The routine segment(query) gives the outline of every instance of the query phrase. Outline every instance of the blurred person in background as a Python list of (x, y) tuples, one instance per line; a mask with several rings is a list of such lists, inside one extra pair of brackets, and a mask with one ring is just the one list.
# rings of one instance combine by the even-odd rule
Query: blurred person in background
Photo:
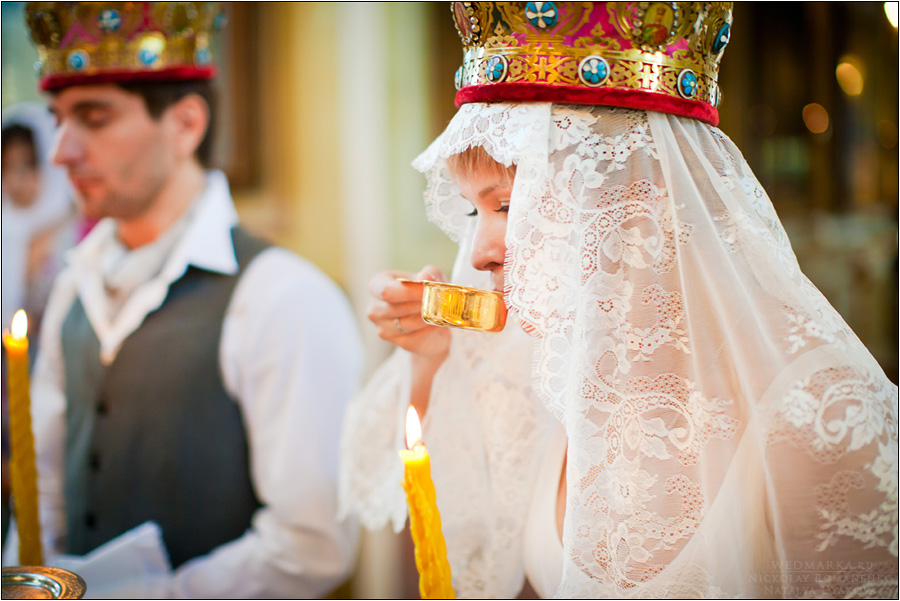
[[(42, 56), (41, 88), (51, 94), (50, 105), (59, 125), (52, 160), (66, 169), (81, 211), (100, 222), (72, 252), (50, 295), (32, 389), (42, 536), (48, 562), (80, 573), (92, 595), (126, 598), (321, 597), (348, 576), (354, 564), (357, 538), (354, 523), (335, 520), (338, 438), (345, 403), (355, 390), (362, 366), (361, 348), (350, 306), (338, 287), (308, 261), (254, 237), (239, 227), (225, 174), (206, 168), (212, 146), (214, 64), (209, 39), (224, 24), (218, 4), (168, 3), (32, 3), (25, 9), (29, 27)], [(15, 562), (15, 542), (6, 546), (5, 563)]]
[[(60, 245), (50, 245), (48, 239), (60, 227), (75, 217), (64, 170), (49, 163), (49, 155), (55, 129), (52, 116), (45, 105), (34, 103), (22, 103), (3, 111), (2, 151), (2, 324), (8, 328), (15, 310), (25, 309), (31, 322), (30, 330), (36, 334), (39, 330), (38, 325), (49, 291), (49, 283), (59, 270), (62, 252), (56, 250)], [(74, 244), (74, 236), (67, 241)]]

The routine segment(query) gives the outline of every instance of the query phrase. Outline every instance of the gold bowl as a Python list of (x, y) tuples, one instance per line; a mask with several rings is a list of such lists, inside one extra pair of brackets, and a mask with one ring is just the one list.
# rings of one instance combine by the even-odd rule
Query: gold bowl
[(40, 566), (13, 566), (2, 568), (2, 599), (82, 599), (86, 591), (85, 581), (78, 575), (72, 572), (59, 568)]
[(408, 283), (419, 283), (424, 286), (421, 315), (424, 321), (433, 325), (453, 327), (484, 332), (499, 332), (505, 327), (507, 311), (502, 294), (496, 292), (446, 283), (423, 280), (408, 280), (401, 278), (400, 281)]

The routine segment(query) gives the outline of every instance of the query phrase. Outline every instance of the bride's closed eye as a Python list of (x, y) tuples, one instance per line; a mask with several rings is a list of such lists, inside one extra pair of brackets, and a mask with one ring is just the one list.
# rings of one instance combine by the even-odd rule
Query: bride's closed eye
[[(509, 208), (509, 203), (501, 203), (500, 208), (494, 212), (508, 212)], [(473, 208), (472, 212), (467, 213), (467, 216), (472, 217), (477, 216), (478, 212), (477, 208)]]

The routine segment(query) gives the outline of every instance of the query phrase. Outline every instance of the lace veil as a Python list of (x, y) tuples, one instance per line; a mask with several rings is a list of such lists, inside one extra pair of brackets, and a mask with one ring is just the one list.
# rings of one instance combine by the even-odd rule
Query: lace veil
[[(445, 131), (413, 165), (428, 176), (426, 203), (430, 217), (461, 245), (458, 274), (471, 252), (471, 205), (461, 198), (443, 160), (469, 147), (482, 145), (497, 162), (517, 165), (509, 212), (505, 272), (507, 304), (534, 342), (521, 345), (515, 322), (500, 336), (455, 334), (450, 357), (438, 375), (425, 426), (456, 589), (461, 596), (514, 596), (521, 581), (521, 530), (533, 486), (535, 454), (555, 417), (569, 438), (563, 576), (556, 597), (828, 597), (897, 595), (897, 389), (827, 301), (800, 270), (772, 204), (733, 144), (718, 129), (687, 118), (627, 109), (537, 104), (464, 104)], [(399, 353), (351, 408), (345, 457), (367, 431), (391, 432), (394, 456), (376, 470), (373, 458), (345, 460), (343, 510), (365, 512), (373, 525), (392, 511), (395, 521), (404, 517), (397, 455), (405, 399), (403, 353)]]

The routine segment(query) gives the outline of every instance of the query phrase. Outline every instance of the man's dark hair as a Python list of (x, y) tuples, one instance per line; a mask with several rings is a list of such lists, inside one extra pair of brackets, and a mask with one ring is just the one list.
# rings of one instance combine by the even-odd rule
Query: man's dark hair
[(8, 145), (17, 142), (26, 144), (31, 149), (31, 165), (36, 168), (38, 165), (38, 156), (33, 133), (31, 129), (19, 124), (13, 124), (2, 129), (2, 134), (0, 134), (0, 150), (5, 151)]
[(205, 100), (209, 108), (209, 124), (205, 135), (197, 149), (196, 156), (202, 166), (209, 167), (211, 162), (213, 146), (214, 128), (216, 113), (216, 96), (211, 80), (187, 80), (185, 81), (117, 84), (125, 91), (139, 95), (143, 98), (149, 114), (154, 119), (160, 119), (165, 110), (186, 96), (196, 94)]

